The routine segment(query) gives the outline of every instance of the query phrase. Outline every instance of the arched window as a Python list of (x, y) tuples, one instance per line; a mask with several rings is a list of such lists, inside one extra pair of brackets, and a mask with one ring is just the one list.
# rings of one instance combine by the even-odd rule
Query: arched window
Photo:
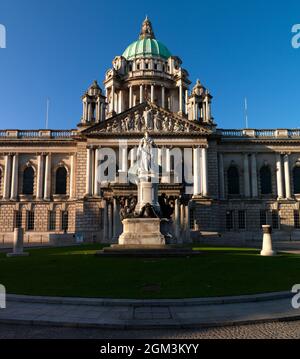
[(236, 195), (240, 194), (239, 177), (238, 169), (234, 166), (230, 166), (227, 173), (228, 185), (228, 194), (231, 195)]
[(56, 194), (58, 194), (65, 195), (67, 192), (67, 172), (66, 168), (62, 166), (63, 167), (59, 167), (56, 171)]
[(269, 167), (269, 166), (264, 165), (260, 170), (260, 180), (261, 190), (261, 194), (272, 194), (272, 180), (271, 171)]
[(34, 189), (34, 170), (32, 166), (28, 166), (30, 167), (26, 167), (23, 173), (23, 184), (22, 193), (26, 195), (33, 195)]
[(295, 166), (293, 170), (293, 184), (294, 194), (300, 194), (300, 166)]

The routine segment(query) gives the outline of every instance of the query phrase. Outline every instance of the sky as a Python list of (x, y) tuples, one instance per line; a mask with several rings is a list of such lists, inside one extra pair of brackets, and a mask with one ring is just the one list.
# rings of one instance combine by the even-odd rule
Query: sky
[(166, 45), (172, 54), (180, 57), (194, 84), (198, 78), (213, 94), (212, 112), (219, 128), (245, 128), (244, 99), (248, 101), (248, 127), (253, 128), (300, 128), (300, 50), (291, 46), (293, 24), (300, 24), (300, 0), (273, 1), (255, 0), (247, 1), (234, 0), (218, 1), (210, 0), (168, 1), (162, 0), (140, 1), (64, 0), (0, 0), (0, 23), (6, 27), (6, 49), (0, 49), (0, 129), (43, 129), (46, 125), (46, 102), (50, 98), (49, 119), (49, 128), (58, 129), (76, 128), (82, 113), (81, 96), (96, 78), (102, 87), (105, 71), (111, 67), (113, 58), (122, 54), (126, 47), (138, 38), (142, 22), (147, 14), (150, 19), (157, 39)]

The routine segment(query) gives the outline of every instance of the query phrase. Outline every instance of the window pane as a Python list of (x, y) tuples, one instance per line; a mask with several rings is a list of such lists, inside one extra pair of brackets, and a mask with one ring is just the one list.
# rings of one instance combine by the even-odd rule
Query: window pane
[(56, 194), (66, 194), (67, 186), (67, 172), (65, 168), (66, 167), (59, 167), (56, 172)]
[(261, 193), (264, 194), (271, 194), (272, 192), (272, 184), (271, 171), (269, 167), (267, 166), (263, 166), (260, 170), (260, 175)]
[(22, 193), (26, 195), (33, 195), (34, 187), (34, 171), (32, 167), (28, 167), (24, 170), (23, 175), (23, 189)]
[(228, 179), (228, 194), (238, 194), (240, 193), (239, 186), (239, 175), (238, 170), (236, 167), (232, 166), (228, 169), (227, 175)]

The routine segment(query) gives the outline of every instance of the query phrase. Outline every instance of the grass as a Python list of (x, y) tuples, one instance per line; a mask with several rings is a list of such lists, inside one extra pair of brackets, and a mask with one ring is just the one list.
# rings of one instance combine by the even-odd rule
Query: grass
[(128, 298), (179, 298), (217, 296), (247, 294), (275, 291), (290, 290), (293, 285), (300, 282), (300, 255), (284, 254), (274, 257), (261, 257), (258, 250), (246, 248), (206, 247), (197, 248), (203, 250), (203, 255), (189, 258), (148, 258), (118, 258), (98, 257), (94, 256), (95, 251), (100, 249), (100, 245), (83, 245), (74, 247), (30, 249), (30, 257), (6, 258), (4, 253), (0, 253), (0, 283), (5, 285), (8, 293), (35, 295), (64, 296)]

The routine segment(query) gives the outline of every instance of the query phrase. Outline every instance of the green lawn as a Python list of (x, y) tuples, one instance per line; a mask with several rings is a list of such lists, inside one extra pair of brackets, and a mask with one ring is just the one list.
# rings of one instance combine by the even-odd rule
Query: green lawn
[(211, 247), (201, 248), (203, 255), (189, 258), (162, 258), (158, 259), (132, 258), (118, 258), (98, 257), (94, 256), (95, 251), (101, 247), (97, 245), (82, 245), (84, 246), (40, 249), (30, 249), (30, 257), (6, 258), (4, 253), (0, 253), (0, 283), (5, 285), (8, 293), (35, 295), (97, 297), (132, 298), (175, 298), (247, 294), (263, 292), (290, 290), (293, 285), (300, 282), (300, 255), (284, 254), (274, 257), (260, 257), (256, 249), (242, 248), (215, 248)]

